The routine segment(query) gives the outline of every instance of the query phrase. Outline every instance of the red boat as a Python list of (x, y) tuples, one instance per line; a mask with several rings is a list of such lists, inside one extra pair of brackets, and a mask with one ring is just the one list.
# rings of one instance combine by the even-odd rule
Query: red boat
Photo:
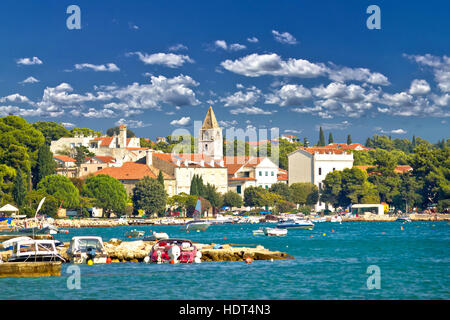
[(148, 257), (146, 257), (144, 261), (148, 263), (159, 263), (157, 264), (166, 263), (176, 264), (179, 263), (200, 263), (202, 254), (190, 240), (180, 239), (165, 239), (163, 240), (159, 240), (152, 248), (150, 252)]

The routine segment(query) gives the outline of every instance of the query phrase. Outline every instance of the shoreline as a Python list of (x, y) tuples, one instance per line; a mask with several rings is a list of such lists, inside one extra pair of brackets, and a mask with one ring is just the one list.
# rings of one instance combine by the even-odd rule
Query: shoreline
[[(130, 226), (140, 227), (141, 226), (177, 225), (181, 225), (193, 219), (191, 218), (181, 218), (179, 222), (175, 223), (159, 223), (164, 218), (138, 219), (122, 220), (111, 218), (99, 218), (95, 219), (89, 218), (85, 218), (81, 219), (54, 219), (54, 225), (59, 228), (73, 228), (96, 227), (107, 227)], [(342, 217), (342, 222), (391, 222), (396, 220), (399, 216), (380, 215), (365, 215), (358, 217)], [(409, 216), (412, 221), (450, 221), (450, 214), (410, 214), (404, 216)], [(251, 216), (251, 217), (263, 219), (265, 217), (257, 216)], [(327, 222), (331, 219), (331, 215), (327, 217)], [(131, 221), (140, 221), (138, 224)], [(205, 220), (212, 220), (214, 219), (209, 219), (205, 218)]]

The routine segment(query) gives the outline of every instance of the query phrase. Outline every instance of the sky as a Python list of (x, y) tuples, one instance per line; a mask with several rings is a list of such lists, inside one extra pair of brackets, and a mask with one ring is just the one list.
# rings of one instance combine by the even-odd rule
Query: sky
[[(349, 133), (354, 141), (362, 143), (372, 134), (385, 134), (397, 138), (411, 138), (414, 134), (433, 142), (448, 136), (450, 109), (450, 3), (443, 1), (294, 1), (290, 0), (188, 1), (102, 1), (31, 1), (2, 0), (0, 7), (0, 116), (11, 114), (22, 116), (30, 122), (44, 120), (62, 123), (68, 128), (85, 127), (104, 132), (113, 126), (125, 124), (138, 135), (151, 138), (173, 134), (174, 130), (185, 129), (194, 134), (194, 121), (202, 121), (211, 104), (221, 127), (247, 130), (278, 128), (280, 134), (292, 134), (316, 143), (320, 126), (327, 136), (332, 131), (335, 142), (345, 142)], [(366, 22), (372, 13), (365, 12), (371, 4), (380, 8), (380, 29), (369, 29)], [(66, 22), (73, 12), (66, 13), (70, 4), (80, 7), (80, 29), (69, 29)]]

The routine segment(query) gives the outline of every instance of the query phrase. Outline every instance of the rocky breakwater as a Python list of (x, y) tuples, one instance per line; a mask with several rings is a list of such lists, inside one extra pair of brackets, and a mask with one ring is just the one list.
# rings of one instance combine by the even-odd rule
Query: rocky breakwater
[[(240, 247), (234, 247), (230, 245), (222, 245), (222, 249), (214, 249), (215, 244), (204, 244), (194, 243), (202, 253), (201, 261), (242, 261), (249, 257), (255, 260), (267, 260), (294, 259), (289, 254), (277, 251), (271, 251), (261, 246), (257, 246), (256, 248)], [(127, 262), (143, 262), (144, 258), (148, 255), (155, 241), (123, 241), (116, 239), (112, 239), (109, 241), (104, 243), (105, 249), (108, 255), (111, 259), (112, 263)], [(65, 259), (69, 259), (65, 252), (67, 250), (68, 244), (61, 250), (61, 254)]]
[(124, 226), (128, 226), (128, 222), (126, 220), (112, 219), (103, 219), (99, 220), (93, 219), (56, 219), (53, 224), (59, 228), (73, 228), (96, 227), (109, 227)]

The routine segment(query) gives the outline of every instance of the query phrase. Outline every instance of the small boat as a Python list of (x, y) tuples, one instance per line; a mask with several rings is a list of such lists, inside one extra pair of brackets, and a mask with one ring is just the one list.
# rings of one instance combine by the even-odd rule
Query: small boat
[(267, 236), (286, 236), (288, 231), (287, 229), (273, 228), (271, 228), (267, 227), (263, 229), (264, 234)]
[(402, 217), (398, 217), (395, 221), (404, 223), (407, 222), (412, 222), (411, 218), (408, 216), (400, 216)]
[(21, 237), (12, 238), (8, 240), (2, 242), (2, 247), (7, 250), (12, 250), (15, 243), (17, 242), (29, 240), (33, 240), (33, 239), (27, 236), (19, 236)]
[(314, 223), (317, 223), (326, 222), (326, 217), (320, 217), (322, 218), (318, 218), (312, 219), (313, 224)]
[(191, 231), (204, 231), (209, 228), (209, 226), (212, 224), (208, 221), (199, 219), (199, 218), (201, 214), (200, 209), (201, 211), (201, 203), (200, 199), (198, 199), (196, 205), (193, 215), (194, 216), (194, 220), (187, 222), (182, 228), (182, 230)]
[(65, 260), (58, 252), (54, 240), (20, 240), (13, 243), (13, 250), (12, 254), (8, 260), (8, 262), (48, 262), (52, 261), (56, 262), (58, 261), (65, 262)]
[(202, 254), (197, 248), (190, 240), (180, 239), (167, 239), (163, 240), (159, 240), (152, 248), (148, 256), (143, 260), (147, 263), (155, 263), (159, 264), (168, 263), (174, 264), (181, 263), (200, 263)]
[(130, 231), (127, 231), (125, 234), (126, 237), (130, 238), (134, 238), (143, 237), (145, 233), (145, 231), (143, 231), (134, 229)]
[(314, 228), (314, 224), (310, 221), (302, 219), (289, 219), (285, 221), (278, 224), (277, 223), (277, 228), (292, 230), (311, 230)]
[(220, 214), (217, 214), (216, 219), (211, 221), (211, 224), (231, 224), (235, 221), (233, 221), (233, 217), (226, 217)]
[(252, 231), (253, 235), (264, 235), (264, 231), (261, 227), (260, 229), (254, 230)]
[(143, 240), (144, 241), (151, 241), (165, 239), (169, 239), (169, 237), (167, 233), (162, 233), (152, 232), (152, 234), (144, 237)]
[(108, 263), (112, 260), (108, 256), (103, 244), (102, 238), (94, 236), (79, 236), (77, 237), (73, 237), (68, 248), (67, 253), (71, 261), (76, 264), (89, 264), (90, 262), (96, 264)]
[(336, 215), (336, 216), (331, 217), (331, 220), (329, 221), (333, 222), (337, 222), (341, 223), (342, 221), (342, 217)]

